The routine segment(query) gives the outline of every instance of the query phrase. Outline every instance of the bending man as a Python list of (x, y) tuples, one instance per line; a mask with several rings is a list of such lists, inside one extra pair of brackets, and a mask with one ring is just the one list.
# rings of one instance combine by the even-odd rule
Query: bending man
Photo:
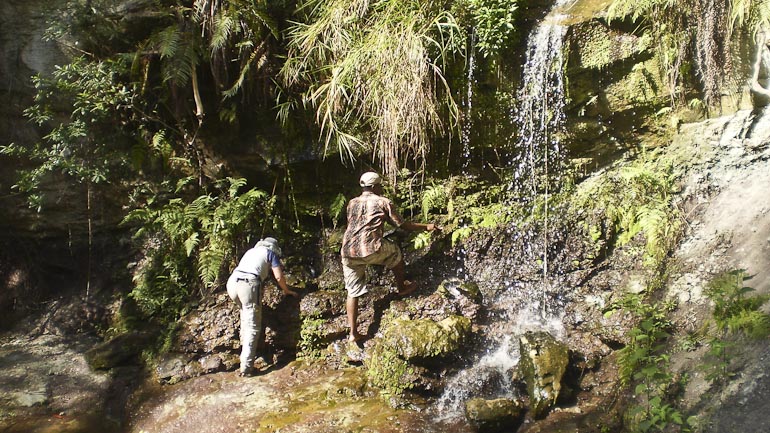
[(284, 276), (280, 259), (281, 251), (276, 240), (269, 237), (260, 241), (243, 255), (238, 265), (229, 278), (226, 285), (228, 294), (233, 301), (240, 307), (240, 338), (241, 342), (240, 369), (240, 376), (251, 376), (255, 374), (254, 362), (256, 357), (256, 348), (261, 332), (262, 307), (261, 298), (262, 292), (261, 288), (271, 269), (277, 284), (285, 294), (297, 297), (297, 293), (289, 289)]
[(347, 294), (346, 308), (348, 325), (350, 329), (349, 341), (358, 341), (363, 337), (357, 331), (358, 308), (358, 298), (368, 292), (366, 285), (365, 270), (367, 265), (382, 265), (393, 272), (399, 296), (404, 296), (414, 291), (416, 287), (413, 283), (405, 279), (405, 264), (399, 247), (392, 242), (383, 238), (383, 224), (387, 222), (397, 227), (411, 231), (431, 231), (437, 228), (434, 224), (422, 224), (404, 221), (390, 200), (382, 196), (383, 190), (380, 176), (372, 171), (362, 174), (359, 184), (362, 188), (362, 194), (349, 202), (347, 208), (347, 228), (344, 235), (341, 252), (344, 277)]

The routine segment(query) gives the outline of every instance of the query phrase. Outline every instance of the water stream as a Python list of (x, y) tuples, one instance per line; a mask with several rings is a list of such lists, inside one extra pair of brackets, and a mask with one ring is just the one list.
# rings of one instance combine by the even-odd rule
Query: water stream
[[(542, 229), (536, 233), (511, 230), (510, 237), (522, 237), (527, 249), (524, 256), (516, 259), (542, 263), (540, 281), (502, 281), (504, 288), (496, 298), (488, 302), (486, 307), (495, 314), (484, 336), (491, 343), (486, 351), (478, 355), (471, 365), (448, 381), (444, 394), (439, 398), (436, 408), (437, 418), (443, 422), (463, 417), (464, 401), (477, 397), (487, 398), (516, 397), (511, 375), (519, 360), (519, 336), (530, 330), (544, 330), (559, 338), (563, 336), (562, 314), (563, 304), (560, 296), (554, 296), (554, 291), (558, 292), (558, 270), (549, 268), (548, 197), (559, 184), (564, 158), (560, 134), (563, 129), (565, 100), (563, 42), (567, 27), (559, 23), (566, 17), (561, 12), (570, 0), (558, 0), (551, 11), (530, 33), (522, 80), (517, 95), (518, 106), (513, 109), (512, 116), (519, 128), (517, 136), (512, 139), (516, 152), (511, 162), (513, 177), (511, 189), (523, 204), (533, 204), (538, 196), (544, 199), (545, 215)], [(512, 266), (509, 262), (500, 266)]]
[(471, 149), (471, 131), (473, 127), (473, 89), (475, 85), (475, 77), (476, 61), (475, 57), (476, 41), (476, 33), (472, 29), (471, 33), (468, 54), (468, 62), (467, 85), (465, 105), (465, 118), (463, 123), (461, 135), (462, 155), (462, 174), (467, 175), (468, 168), (470, 164), (472, 154)]

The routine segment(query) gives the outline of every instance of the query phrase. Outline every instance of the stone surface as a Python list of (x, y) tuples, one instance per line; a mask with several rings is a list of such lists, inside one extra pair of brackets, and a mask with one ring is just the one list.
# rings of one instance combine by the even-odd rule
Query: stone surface
[(150, 335), (136, 332), (132, 332), (116, 336), (108, 341), (101, 343), (86, 351), (85, 356), (91, 368), (98, 370), (107, 370), (118, 366), (127, 365), (135, 365), (139, 363), (138, 357), (141, 352), (149, 343), (151, 339)]
[(478, 427), (480, 431), (488, 432), (509, 431), (515, 431), (522, 421), (525, 410), (524, 406), (518, 401), (504, 398), (499, 399), (487, 400), (479, 398), (475, 398), (466, 402), (465, 407), (465, 414), (468, 420)]
[(442, 357), (452, 354), (464, 346), (470, 336), (471, 326), (470, 319), (460, 316), (450, 316), (438, 322), (428, 319), (411, 319), (397, 318), (387, 324), (382, 331), (382, 339), (384, 344), (396, 351), (400, 356), (408, 360), (416, 358), (420, 359)]
[(529, 408), (533, 418), (543, 418), (555, 404), (563, 387), (561, 382), (569, 360), (568, 355), (568, 350), (565, 344), (558, 341), (548, 333), (540, 332), (530, 332), (520, 338), (520, 351), (521, 355), (520, 368), (527, 384), (527, 388), (530, 399)]

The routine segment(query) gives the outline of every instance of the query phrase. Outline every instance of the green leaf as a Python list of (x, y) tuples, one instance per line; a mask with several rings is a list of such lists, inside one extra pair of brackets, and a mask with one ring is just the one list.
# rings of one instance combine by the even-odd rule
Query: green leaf
[(199, 234), (196, 232), (192, 234), (184, 242), (186, 254), (189, 258), (190, 257), (193, 251), (197, 246), (199, 243)]

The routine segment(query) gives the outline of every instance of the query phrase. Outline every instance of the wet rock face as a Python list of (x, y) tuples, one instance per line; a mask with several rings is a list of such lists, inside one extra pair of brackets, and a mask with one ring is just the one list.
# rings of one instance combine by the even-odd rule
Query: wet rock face
[(203, 304), (195, 311), (185, 316), (182, 320), (175, 347), (175, 351), (183, 353), (208, 353), (235, 350), (239, 347), (239, 316), (234, 305), (226, 293), (219, 293), (214, 298)]
[(134, 332), (123, 334), (103, 343), (97, 345), (85, 352), (85, 357), (90, 367), (96, 370), (106, 370), (125, 365), (136, 365), (138, 362), (138, 356), (151, 339), (150, 335), (143, 333)]
[(520, 366), (521, 371), (526, 381), (528, 393), (530, 397), (530, 410), (534, 418), (541, 418), (545, 416), (551, 407), (555, 404), (561, 390), (561, 381), (569, 361), (567, 347), (549, 334), (544, 332), (529, 332), (520, 338), (520, 351), (521, 355)]
[(53, 70), (54, 65), (64, 63), (65, 57), (55, 42), (47, 41), (43, 38), (49, 17), (46, 12), (51, 7), (64, 3), (59, 0), (31, 0), (22, 2), (3, 2), (0, 6), (0, 76), (0, 142), (22, 142), (37, 135), (32, 127), (22, 115), (23, 109), (32, 102), (33, 90), (31, 79), (32, 75), (40, 73), (47, 73)]

